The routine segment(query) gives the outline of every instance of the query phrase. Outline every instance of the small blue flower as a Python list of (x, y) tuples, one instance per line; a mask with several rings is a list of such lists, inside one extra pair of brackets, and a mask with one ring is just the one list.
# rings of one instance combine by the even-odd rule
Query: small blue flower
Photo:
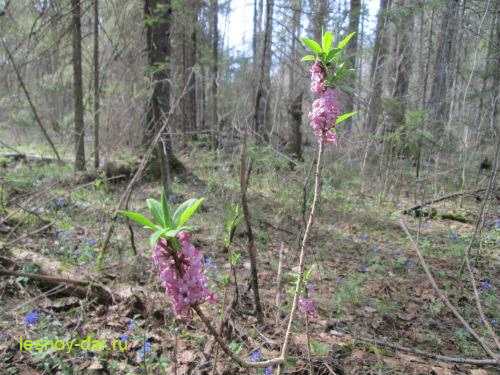
[(273, 374), (273, 370), (272, 367), (267, 367), (266, 369), (265, 367), (264, 374), (265, 375), (271, 375)]
[(206, 270), (211, 271), (215, 271), (217, 270), (217, 266), (216, 263), (213, 258), (207, 255), (204, 255), (203, 260)]
[(411, 259), (407, 259), (404, 263), (404, 265), (405, 269), (409, 270), (414, 268), (415, 264)]
[(135, 321), (133, 319), (129, 319), (128, 324), (127, 322), (128, 327), (128, 331), (132, 331), (134, 329), (135, 325)]
[(28, 326), (35, 326), (38, 322), (39, 318), (39, 314), (37, 310), (33, 310), (25, 316), (24, 321), (25, 325)]
[(128, 340), (129, 336), (125, 334), (123, 336), (122, 334), (119, 338), (122, 342), (126, 342)]
[(495, 319), (493, 319), (490, 321), (491, 325), (495, 327), (497, 323), (497, 320)]
[(257, 362), (261, 360), (262, 358), (262, 351), (261, 353), (260, 349), (256, 349), (250, 353), (250, 361), (253, 362)]
[(98, 242), (94, 239), (88, 239), (85, 241), (88, 246), (95, 246), (97, 243)]
[(369, 270), (369, 268), (365, 265), (361, 265), (358, 269), (359, 272), (363, 273), (367, 273)]
[(449, 238), (454, 242), (457, 242), (459, 240), (460, 236), (455, 231), (451, 231), (449, 234)]
[(139, 356), (141, 360), (144, 359), (144, 358), (146, 354), (151, 352), (152, 346), (151, 341), (150, 343), (149, 339), (145, 341), (143, 345), (138, 351)]
[(368, 234), (363, 234), (359, 236), (359, 239), (362, 241), (367, 241), (369, 238)]
[(492, 285), (490, 280), (488, 279), (484, 279), (479, 282), (479, 289), (484, 292), (485, 291), (491, 290), (493, 286)]

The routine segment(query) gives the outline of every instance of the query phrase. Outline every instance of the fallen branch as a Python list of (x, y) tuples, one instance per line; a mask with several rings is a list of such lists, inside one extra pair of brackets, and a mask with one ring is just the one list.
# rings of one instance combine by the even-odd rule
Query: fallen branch
[(24, 277), (43, 282), (52, 287), (62, 284), (70, 286), (66, 290), (72, 291), (77, 295), (84, 297), (91, 293), (95, 295), (98, 301), (104, 304), (115, 303), (117, 298), (114, 294), (107, 290), (102, 286), (90, 281), (85, 281), (81, 280), (56, 277), (40, 274), (26, 273), (8, 270), (0, 266), (0, 276), (5, 276)]
[(54, 222), (51, 222), (39, 228), (32, 232), (28, 233), (25, 234), (11, 241), (4, 244), (0, 247), (0, 249), (3, 249), (9, 246), (11, 246), (25, 238), (36, 234), (42, 232), (47, 229), (53, 225), (54, 225)]
[(462, 324), (464, 327), (481, 346), (488, 355), (496, 361), (494, 362), (500, 364), (500, 357), (492, 351), (489, 347), (473, 328), (469, 325), (458, 311), (441, 290), (437, 284), (418, 246), (409, 232), (407, 227), (405, 223), (401, 217), (400, 221), (400, 225), (410, 241), (412, 246), (418, 257), (421, 265), (429, 280), (434, 290), (441, 300), (449, 309)]
[(427, 352), (417, 349), (405, 347), (379, 339), (360, 338), (350, 337), (354, 341), (368, 343), (390, 348), (398, 351), (410, 353), (440, 361), (445, 362), (465, 364), (480, 365), (496, 365), (498, 362), (494, 359), (478, 359), (474, 358), (454, 357), (441, 355)]
[(15, 152), (17, 153), (6, 153), (0, 154), (0, 158), (11, 159), (14, 161), (22, 161), (31, 162), (48, 163), (54, 162), (63, 163), (68, 163), (70, 162), (64, 160), (36, 155), (32, 155), (23, 153), (19, 153)]
[(457, 192), (449, 194), (417, 205), (407, 209), (400, 211), (404, 214), (409, 214), (414, 211), (418, 211), (424, 207), (437, 203), (447, 200), (463, 196), (469, 196), (478, 197), (479, 195), (478, 194), (482, 192), (486, 191), (486, 189), (479, 189), (477, 190), (465, 192)]

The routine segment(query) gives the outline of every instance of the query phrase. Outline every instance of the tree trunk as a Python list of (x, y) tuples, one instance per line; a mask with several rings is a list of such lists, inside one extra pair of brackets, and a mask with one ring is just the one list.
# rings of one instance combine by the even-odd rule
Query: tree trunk
[(369, 105), (368, 115), (366, 129), (373, 133), (377, 130), (378, 122), (381, 106), (381, 98), (383, 89), (384, 65), (387, 52), (387, 39), (386, 35), (387, 15), (387, 11), (390, 7), (390, 0), (380, 0), (380, 7), (377, 19), (376, 37), (375, 42), (373, 56), (371, 66), (371, 97)]
[(302, 99), (303, 95), (302, 90), (297, 96), (294, 70), (295, 68), (295, 64), (298, 64), (298, 58), (296, 45), (296, 41), (300, 33), (300, 18), (302, 7), (302, 0), (294, 0), (292, 3), (293, 10), (291, 27), (292, 31), (291, 42), (291, 51), (292, 63), (289, 68), (289, 79), (288, 98), (289, 104), (288, 113), (289, 117), (288, 121), (289, 125), (289, 134), (288, 147), (290, 155), (300, 161), (302, 160), (302, 136), (301, 132), (302, 114)]
[(413, 35), (413, 14), (407, 9), (410, 5), (407, 0), (396, 0), (395, 5), (398, 9), (403, 9), (396, 17), (395, 22), (395, 31), (394, 56), (396, 79), (393, 94), (394, 104), (394, 108), (392, 108), (391, 125), (390, 131), (395, 131), (399, 126), (404, 125), (410, 76), (412, 67), (412, 57), (410, 45), (410, 35)]
[(211, 76), (211, 95), (212, 99), (211, 118), (212, 144), (214, 148), (217, 148), (219, 143), (218, 138), (220, 135), (218, 116), (218, 88), (217, 84), (218, 74), (218, 52), (219, 44), (218, 21), (218, 10), (219, 12), (218, 0), (211, 0), (211, 15), (212, 23), (211, 21), (212, 53)]
[(438, 39), (436, 53), (429, 105), (431, 120), (442, 125), (446, 123), (449, 113), (450, 104), (448, 98), (448, 88), (449, 70), (454, 56), (456, 27), (456, 17), (459, 11), (459, 0), (447, 0), (446, 7), (443, 13), (441, 25), (438, 35)]
[(183, 117), (183, 128), (185, 132), (194, 132), (196, 129), (196, 76), (194, 70), (196, 64), (197, 42), (197, 33), (198, 13), (199, 7), (198, 0), (190, 0), (185, 2), (186, 5), (184, 9), (186, 18), (183, 28), (182, 34), (183, 42), (183, 59), (182, 63), (183, 71), (183, 83), (186, 88), (186, 93), (181, 101), (181, 105)]
[(325, 21), (328, 14), (329, 9), (328, 4), (328, 0), (310, 0), (311, 16), (312, 16), (311, 25), (311, 30), (313, 37), (316, 41), (320, 41), (322, 36), (322, 31), (325, 26)]
[(498, 116), (500, 111), (500, 52), (499, 48), (500, 44), (500, 0), (496, 0), (495, 4), (496, 24), (496, 36), (495, 61), (495, 69), (493, 77), (493, 110), (491, 123), (492, 125), (492, 129), (494, 128), (496, 133), (496, 137), (500, 137), (499, 130), (500, 132)]
[(72, 56), (73, 74), (74, 104), (75, 142), (75, 170), (80, 171), (85, 170), (85, 157), (84, 134), (84, 118), (83, 95), (82, 70), (81, 32), (81, 8), (80, 0), (72, 0), (72, 16), (73, 22), (72, 26), (73, 52)]
[(99, 148), (99, 144), (100, 110), (100, 93), (99, 70), (99, 4), (98, 0), (94, 0), (94, 51), (93, 55), (94, 63), (94, 165), (95, 169), (99, 168), (100, 161)]
[(266, 142), (268, 139), (268, 130), (270, 127), (269, 121), (270, 115), (270, 80), (271, 58), (272, 32), (272, 18), (273, 14), (274, 0), (266, 0), (266, 18), (264, 34), (264, 38), (262, 46), (262, 52), (260, 64), (260, 70), (257, 90), (256, 92), (254, 114), (254, 131), (258, 137), (261, 136)]
[[(350, 0), (350, 11), (349, 20), (348, 33), (355, 32), (356, 34), (351, 40), (347, 47), (347, 55), (349, 59), (351, 67), (355, 69), (356, 67), (356, 58), (358, 46), (358, 41), (359, 25), (361, 9), (361, 0)], [(354, 108), (353, 101), (353, 94), (348, 92), (345, 107), (345, 112), (352, 112)], [(350, 130), (352, 125), (352, 120), (350, 119), (345, 122), (345, 127)], [(350, 88), (355, 92), (355, 87)], [(354, 84), (357, 80), (353, 80)]]
[[(148, 144), (153, 135), (161, 128), (164, 117), (170, 110), (170, 62), (169, 60), (171, 52), (170, 42), (171, 26), (171, 15), (172, 13), (170, 0), (145, 0), (145, 5), (144, 9), (146, 30), (147, 50), (149, 69), (152, 87), (152, 94), (148, 104), (147, 121), (144, 134), (143, 143)], [(173, 154), (171, 136), (166, 132), (159, 143), (156, 152), (156, 160), (153, 161), (153, 166), (159, 166), (164, 191), (168, 193), (170, 190), (170, 182), (171, 171), (176, 168), (176, 160)]]

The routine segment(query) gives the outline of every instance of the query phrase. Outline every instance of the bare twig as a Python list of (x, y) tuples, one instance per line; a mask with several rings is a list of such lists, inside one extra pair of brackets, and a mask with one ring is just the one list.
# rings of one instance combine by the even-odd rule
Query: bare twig
[(10, 61), (20, 85), (27, 99), (36, 121), (40, 128), (45, 138), (49, 144), (54, 154), (59, 162), (62, 162), (58, 152), (53, 142), (44, 126), (32, 101), (29, 93), (22, 78), (18, 68), (11, 53), (6, 44), (3, 38), (1, 40), (4, 48)]
[[(284, 244), (285, 243), (281, 242), (279, 250), (278, 267), (276, 279), (276, 289), (275, 304), (278, 309), (280, 308), (281, 304), (281, 300), (282, 278), (283, 257), (284, 249)], [(279, 312), (278, 310), (277, 317), (277, 321), (279, 318)]]
[[(317, 201), (320, 194), (320, 188), (323, 147), (323, 142), (319, 142), (318, 152), (315, 175), (315, 187), (314, 194), (308, 221), (306, 227), (302, 241), (299, 258), (299, 263), (298, 278), (295, 289), (287, 327), (281, 353), (281, 358), (284, 360), (287, 354), (289, 344), (293, 321), (294, 320), (298, 302), (299, 295), (304, 279), (304, 274), (306, 246), (309, 235), (314, 219)], [(278, 367), (278, 375), (282, 373), (284, 366), (280, 363)]]
[(401, 217), (400, 221), (400, 225), (410, 241), (414, 250), (418, 257), (422, 267), (428, 278), (434, 290), (441, 300), (450, 310), (461, 323), (464, 327), (474, 338), (481, 346), (488, 355), (500, 364), (500, 357), (497, 356), (477, 333), (465, 320), (462, 316), (449, 300), (445, 294), (441, 290), (437, 284), (418, 246), (409, 232), (407, 227), (403, 219)]
[(247, 229), (248, 245), (248, 250), (251, 268), (251, 280), (254, 297), (255, 312), (259, 323), (263, 324), (263, 314), (260, 300), (259, 291), (257, 267), (257, 260), (255, 243), (251, 223), (251, 218), (246, 196), (249, 178), (251, 171), (251, 161), (247, 168), (247, 156), (246, 133), (245, 131), (243, 138), (241, 152), (240, 178), (241, 198), (241, 202), (243, 214)]
[(491, 176), (481, 208), (479, 216), (476, 222), (474, 233), (464, 254), (465, 261), (468, 271), (473, 289), (475, 302), (482, 321), (495, 343), (498, 350), (500, 350), (500, 341), (488, 320), (485, 316), (479, 296), (476, 283), (470, 261), (469, 254), (477, 235), (481, 231), (484, 213), (489, 197), (493, 189), (495, 183), (500, 149), (500, 136), (496, 136), (498, 137), (497, 141), (494, 161)]
[(209, 318), (206, 316), (198, 305), (192, 306), (192, 307), (207, 328), (211, 335), (212, 335), (226, 355), (227, 355), (237, 364), (242, 367), (247, 368), (265, 368), (271, 366), (276, 365), (283, 362), (283, 358), (280, 357), (271, 359), (266, 361), (256, 362), (251, 362), (243, 360), (236, 355), (227, 345), (221, 337), (213, 326)]

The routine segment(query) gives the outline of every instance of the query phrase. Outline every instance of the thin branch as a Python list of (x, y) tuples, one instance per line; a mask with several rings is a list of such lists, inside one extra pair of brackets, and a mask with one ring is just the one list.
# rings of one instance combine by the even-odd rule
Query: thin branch
[(488, 320), (485, 316), (479, 296), (476, 283), (470, 261), (469, 254), (476, 237), (481, 230), (482, 226), (484, 213), (488, 200), (489, 196), (493, 190), (493, 187), (495, 183), (500, 149), (500, 136), (497, 136), (497, 141), (495, 155), (492, 172), (486, 193), (483, 201), (478, 219), (477, 219), (474, 233), (464, 254), (466, 264), (469, 274), (474, 293), (475, 302), (482, 321), (496, 345), (498, 350), (500, 350), (500, 341)]
[(407, 227), (403, 219), (401, 217), (400, 221), (400, 225), (410, 241), (412, 246), (418, 257), (422, 267), (424, 270), (434, 290), (441, 300), (450, 310), (461, 323), (464, 327), (474, 338), (481, 346), (488, 355), (500, 364), (500, 357), (497, 356), (477, 333), (465, 320), (462, 316), (445, 295), (438, 286), (418, 246), (409, 232)]
[(21, 75), (12, 55), (5, 42), (2, 37), (2, 44), (12, 65), (17, 78), (22, 89), (24, 93), (32, 111), (36, 121), (40, 128), (45, 138), (49, 144), (58, 161), (62, 162), (58, 152), (53, 142), (43, 124), (33, 103), (30, 95), (21, 76)]
[(254, 297), (255, 310), (258, 322), (261, 324), (263, 323), (263, 314), (260, 300), (258, 280), (256, 248), (251, 224), (251, 218), (246, 195), (248, 187), (248, 183), (251, 171), (251, 162), (247, 167), (247, 154), (246, 133), (245, 131), (241, 149), (240, 181), (241, 197), (241, 202), (243, 214), (247, 229), (248, 245), (248, 250), (251, 268), (251, 281)]
[[(323, 142), (319, 142), (318, 152), (315, 175), (315, 187), (312, 205), (308, 220), (304, 234), (300, 251), (299, 262), (298, 278), (295, 289), (287, 327), (281, 353), (282, 359), (286, 358), (292, 327), (292, 325), (297, 307), (300, 290), (302, 286), (304, 278), (304, 274), (306, 246), (309, 235), (314, 219), (317, 203), (320, 193), (321, 183), (320, 185), (323, 148)], [(282, 373), (284, 366), (280, 364), (278, 367), (278, 375)]]

